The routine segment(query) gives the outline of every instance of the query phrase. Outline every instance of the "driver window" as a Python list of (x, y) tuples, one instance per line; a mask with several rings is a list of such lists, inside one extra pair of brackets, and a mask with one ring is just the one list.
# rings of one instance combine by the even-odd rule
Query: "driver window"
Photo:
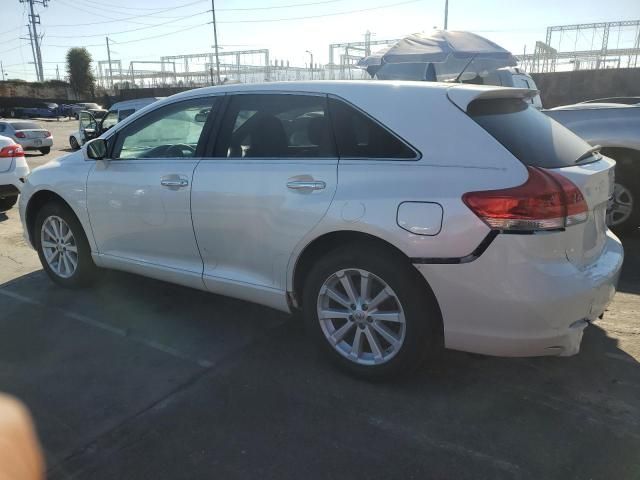
[(170, 105), (149, 113), (135, 121), (119, 134), (115, 144), (113, 158), (126, 159), (153, 158), (171, 158), (194, 157), (199, 140), (206, 121), (212, 109), (214, 98), (210, 97), (190, 100)]

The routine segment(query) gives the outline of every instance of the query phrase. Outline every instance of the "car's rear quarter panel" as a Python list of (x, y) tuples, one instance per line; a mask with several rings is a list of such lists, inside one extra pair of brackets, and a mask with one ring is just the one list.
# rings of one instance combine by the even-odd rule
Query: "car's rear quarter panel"
[[(360, 108), (404, 139), (420, 152), (420, 158), (415, 160), (339, 159), (338, 188), (330, 208), (323, 219), (298, 245), (293, 255), (293, 260), (316, 238), (333, 231), (355, 231), (370, 234), (388, 242), (398, 248), (410, 258), (442, 258), (463, 257), (473, 252), (491, 230), (468, 209), (461, 199), (463, 194), (469, 191), (502, 188), (518, 185), (526, 182), (527, 172), (523, 165), (448, 100), (444, 89), (430, 89), (422, 85), (394, 89), (380, 88), (334, 90), (330, 93), (344, 99)], [(406, 201), (439, 203), (443, 210), (442, 227), (437, 235), (431, 236), (413, 234), (401, 228), (396, 221), (398, 206)], [(289, 285), (291, 289), (295, 260), (290, 264)]]

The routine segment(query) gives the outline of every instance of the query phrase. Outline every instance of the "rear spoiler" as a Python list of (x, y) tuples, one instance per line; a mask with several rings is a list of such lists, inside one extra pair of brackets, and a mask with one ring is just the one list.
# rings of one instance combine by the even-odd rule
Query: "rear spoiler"
[(449, 100), (461, 109), (466, 112), (469, 104), (476, 100), (485, 100), (509, 98), (513, 98), (528, 99), (536, 96), (540, 92), (534, 89), (516, 88), (499, 87), (484, 89), (486, 88), (471, 88), (463, 86), (455, 86), (447, 89), (447, 96)]

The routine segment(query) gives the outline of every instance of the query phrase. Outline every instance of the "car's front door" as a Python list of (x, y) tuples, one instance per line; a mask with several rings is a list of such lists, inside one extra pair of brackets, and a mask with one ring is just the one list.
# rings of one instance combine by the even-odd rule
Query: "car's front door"
[[(191, 284), (185, 278), (193, 280), (195, 286), (201, 286), (202, 262), (194, 235), (190, 209), (190, 193), (194, 170), (201, 157), (208, 129), (207, 120), (215, 109), (215, 96), (176, 102), (152, 111), (128, 125), (109, 138), (111, 159), (97, 161), (88, 178), (87, 191), (88, 208), (92, 230), (101, 260), (106, 264), (154, 275), (154, 269), (165, 272), (161, 277), (182, 283)], [(126, 266), (139, 265), (138, 270)]]
[(275, 301), (262, 297), (262, 302), (277, 305), (286, 289), (287, 264), (294, 248), (323, 216), (329, 206), (337, 185), (337, 157), (326, 108), (327, 96), (315, 95), (254, 93), (230, 95), (227, 108), (221, 122), (213, 158), (203, 159), (196, 168), (192, 193), (192, 212), (194, 227), (204, 263), (204, 283), (213, 291), (244, 297), (242, 293), (254, 288)]
[(86, 111), (82, 111), (79, 115), (79, 130), (80, 140), (79, 144), (82, 145), (91, 139), (98, 136), (98, 124), (95, 118), (91, 113)]

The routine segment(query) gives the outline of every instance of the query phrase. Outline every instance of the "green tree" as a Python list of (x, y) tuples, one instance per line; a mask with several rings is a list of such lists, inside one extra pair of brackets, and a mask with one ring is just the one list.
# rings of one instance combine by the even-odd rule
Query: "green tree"
[(66, 57), (67, 65), (67, 72), (69, 76), (69, 81), (75, 93), (79, 96), (89, 94), (93, 96), (95, 85), (95, 78), (91, 69), (92, 57), (86, 48), (71, 48), (67, 53)]

